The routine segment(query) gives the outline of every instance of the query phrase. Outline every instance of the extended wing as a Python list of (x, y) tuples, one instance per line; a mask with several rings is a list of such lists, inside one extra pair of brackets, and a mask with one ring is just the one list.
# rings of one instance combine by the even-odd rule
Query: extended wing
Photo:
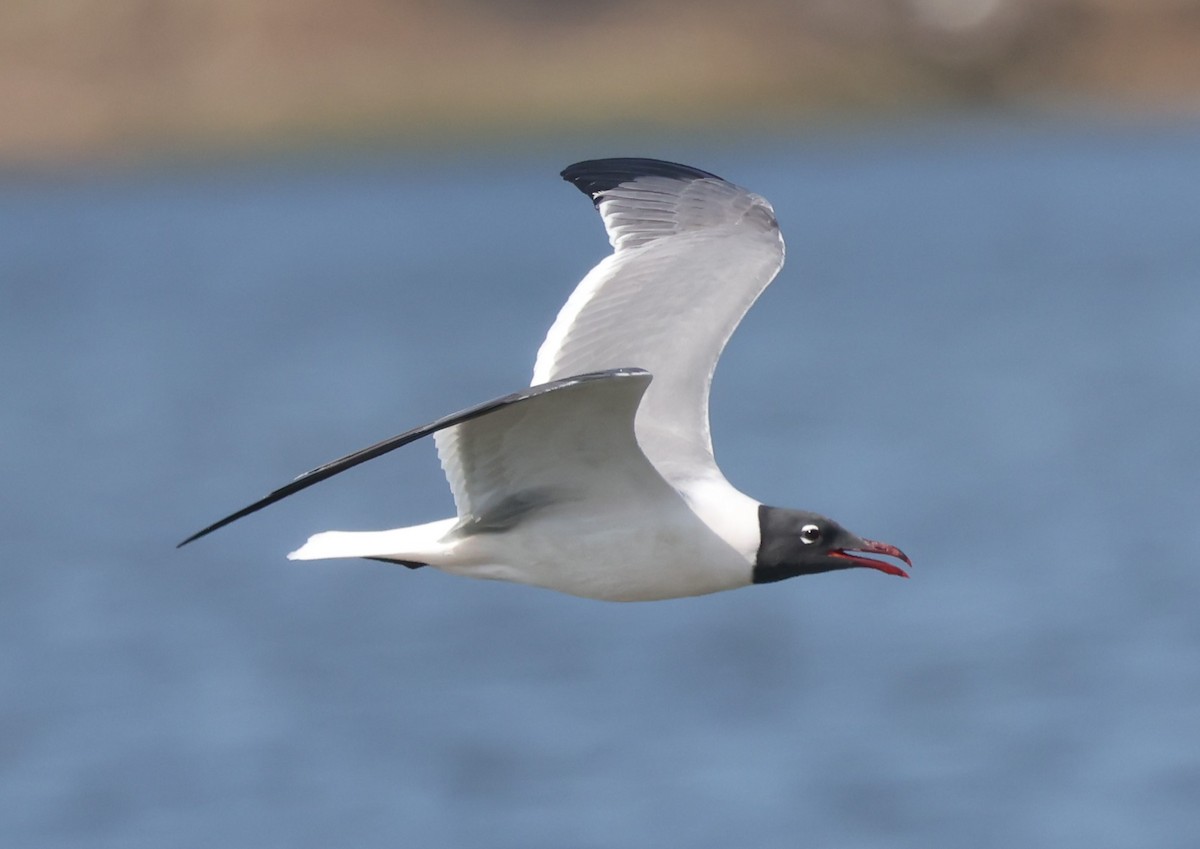
[(672, 484), (716, 470), (709, 431), (708, 400), (712, 374), (726, 342), (749, 307), (780, 270), (785, 250), (771, 205), (763, 198), (699, 169), (650, 159), (607, 159), (576, 163), (561, 174), (594, 200), (615, 251), (587, 274), (560, 312), (538, 354), (532, 379), (535, 385), (574, 374), (632, 365), (655, 375), (637, 414), (637, 438), (649, 459)]
[[(611, 469), (640, 464), (649, 472), (653, 471), (637, 447), (630, 423), (650, 377), (639, 369), (612, 369), (553, 381), (480, 404), (397, 435), (310, 470), (261, 499), (200, 530), (178, 544), (178, 548), (335, 475), (436, 432), (452, 429), (460, 458), (453, 474), (448, 470), (456, 500), (464, 517), (495, 501), (495, 494), (513, 482), (521, 463), (539, 447), (543, 448), (541, 466), (569, 461), (580, 464), (602, 461), (608, 450)], [(571, 394), (586, 387), (597, 402), (581, 407), (578, 421), (565, 417), (550, 417), (536, 427), (520, 426), (527, 413), (534, 413), (532, 401), (556, 393)], [(572, 460), (560, 455), (573, 443), (582, 452)], [(490, 424), (483, 427), (467, 425), (482, 419)], [(535, 468), (532, 464), (528, 470), (533, 481)]]

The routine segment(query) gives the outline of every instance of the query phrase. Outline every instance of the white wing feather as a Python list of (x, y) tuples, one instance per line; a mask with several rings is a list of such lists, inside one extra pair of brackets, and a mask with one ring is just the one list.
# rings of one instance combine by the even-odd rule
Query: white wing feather
[(587, 274), (565, 304), (539, 351), (533, 374), (533, 385), (576, 374), (620, 367), (643, 368), (655, 376), (636, 415), (638, 444), (662, 475), (673, 483), (717, 474), (708, 425), (708, 398), (712, 375), (721, 352), (740, 320), (783, 265), (784, 247), (771, 205), (763, 198), (714, 176), (640, 176), (593, 194), (614, 251)]
[(582, 500), (626, 502), (636, 500), (677, 499), (677, 495), (652, 466), (638, 446), (633, 427), (635, 412), (652, 376), (639, 371), (626, 371), (604, 376), (594, 376), (577, 384), (506, 406), (478, 418), (441, 430), (434, 435), (441, 461), (452, 491), (461, 525), (500, 523), (545, 504), (565, 504)]

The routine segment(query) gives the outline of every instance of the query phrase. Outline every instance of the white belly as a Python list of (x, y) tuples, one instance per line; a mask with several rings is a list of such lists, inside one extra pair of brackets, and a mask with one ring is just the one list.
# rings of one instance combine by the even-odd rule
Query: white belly
[(448, 572), (472, 577), (504, 580), (544, 587), (583, 597), (616, 601), (654, 600), (705, 594), (751, 584), (752, 564), (680, 504), (680, 509), (650, 516), (632, 511), (607, 511), (601, 515), (564, 508), (550, 510), (502, 533), (472, 535), (453, 545), (453, 552), (444, 562), (432, 564)]

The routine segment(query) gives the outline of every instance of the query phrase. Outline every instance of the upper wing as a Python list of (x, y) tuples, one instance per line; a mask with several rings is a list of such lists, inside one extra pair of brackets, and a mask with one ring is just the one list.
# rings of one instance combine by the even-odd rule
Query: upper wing
[[(523, 465), (530, 469), (536, 464), (529, 457), (540, 445), (546, 453), (537, 462), (543, 465), (562, 464), (566, 475), (589, 464), (613, 464), (613, 468), (641, 464), (650, 474), (654, 471), (636, 446), (631, 425), (637, 404), (651, 377), (638, 369), (617, 369), (554, 381), (489, 401), (397, 435), (308, 471), (256, 502), (200, 530), (178, 544), (178, 548), (313, 485), (430, 434), (449, 429), (461, 447), (453, 475), (448, 469), (457, 504), (485, 504), (488, 494), (519, 473)], [(579, 421), (564, 415), (552, 420), (546, 411), (570, 411), (561, 404), (538, 404), (538, 400), (560, 394), (593, 399), (575, 406)]]
[(636, 427), (640, 446), (659, 471), (672, 482), (707, 469), (715, 471), (708, 420), (708, 390), (719, 355), (745, 312), (777, 273), (784, 259), (784, 247), (772, 207), (765, 199), (699, 169), (650, 159), (606, 159), (578, 163), (563, 170), (562, 176), (593, 198), (615, 250), (581, 281), (558, 316), (539, 351), (533, 374), (533, 385), (580, 373), (625, 366), (647, 369), (655, 378), (638, 410)]
[(559, 382), (562, 388), (439, 431), (435, 436), (440, 459), (452, 490), (462, 528), (474, 531), (500, 530), (531, 510), (548, 504), (584, 500), (632, 502), (678, 497), (639, 448), (633, 425), (638, 405), (651, 382), (651, 375), (639, 369), (619, 369)]

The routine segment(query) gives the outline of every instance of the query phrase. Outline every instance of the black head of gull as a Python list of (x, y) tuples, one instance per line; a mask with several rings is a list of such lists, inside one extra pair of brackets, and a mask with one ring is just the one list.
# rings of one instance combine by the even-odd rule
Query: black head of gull
[(759, 520), (761, 539), (753, 570), (753, 583), (771, 583), (789, 578), (857, 567), (870, 568), (892, 575), (907, 578), (908, 574), (894, 563), (862, 556), (866, 554), (885, 555), (902, 561), (911, 567), (911, 561), (901, 550), (892, 545), (858, 537), (834, 521), (817, 513), (761, 505), (759, 509)]

